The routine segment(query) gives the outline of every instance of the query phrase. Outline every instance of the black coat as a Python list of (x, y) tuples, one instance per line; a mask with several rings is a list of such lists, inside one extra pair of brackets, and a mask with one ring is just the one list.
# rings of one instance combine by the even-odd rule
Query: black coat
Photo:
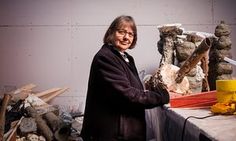
[(111, 46), (105, 44), (98, 52), (95, 56), (92, 63), (90, 72), (84, 117), (83, 127), (81, 132), (81, 136), (83, 137), (84, 141), (116, 141), (120, 140), (137, 141), (146, 141), (146, 135), (145, 109), (154, 107), (162, 104), (162, 95), (151, 91), (145, 91), (141, 82), (139, 78), (137, 70), (135, 65), (134, 60), (128, 53), (124, 53), (128, 56), (129, 63), (125, 62), (120, 53)]

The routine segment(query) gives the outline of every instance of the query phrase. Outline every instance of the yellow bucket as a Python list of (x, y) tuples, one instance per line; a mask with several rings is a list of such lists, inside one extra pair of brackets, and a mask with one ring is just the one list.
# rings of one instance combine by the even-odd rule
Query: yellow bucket
[(216, 86), (217, 94), (216, 92), (217, 101), (220, 102), (225, 102), (229, 103), (232, 102), (236, 102), (236, 80), (216, 80)]

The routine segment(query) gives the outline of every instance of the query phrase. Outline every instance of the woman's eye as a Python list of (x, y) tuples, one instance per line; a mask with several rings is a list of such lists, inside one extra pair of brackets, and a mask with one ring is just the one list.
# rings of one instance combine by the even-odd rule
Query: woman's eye
[(134, 34), (130, 32), (127, 34), (131, 37), (135, 36), (134, 35)]
[(133, 37), (135, 35), (131, 32), (128, 32), (124, 30), (118, 30), (118, 33), (123, 36), (127, 34), (128, 34), (129, 37)]
[(121, 33), (119, 34), (125, 35), (126, 32), (122, 30), (118, 32)]

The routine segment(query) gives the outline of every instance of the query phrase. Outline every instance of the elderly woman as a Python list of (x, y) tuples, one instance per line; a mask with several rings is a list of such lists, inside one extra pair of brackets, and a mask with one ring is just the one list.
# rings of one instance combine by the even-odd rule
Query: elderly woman
[(145, 109), (151, 108), (165, 104), (169, 102), (169, 94), (167, 90), (162, 88), (158, 92), (144, 90), (143, 86), (138, 74), (133, 57), (126, 52), (127, 49), (131, 49), (135, 47), (137, 39), (137, 31), (135, 23), (131, 16), (122, 15), (116, 18), (111, 24), (106, 32), (103, 40), (104, 44), (94, 57), (92, 63), (90, 73), (85, 109), (83, 126), (82, 128), (81, 135), (84, 141), (146, 141), (146, 135)]

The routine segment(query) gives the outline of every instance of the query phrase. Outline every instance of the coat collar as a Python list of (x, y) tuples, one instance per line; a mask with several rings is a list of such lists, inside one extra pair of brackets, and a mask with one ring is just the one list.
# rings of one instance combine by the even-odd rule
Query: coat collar
[(107, 48), (118, 57), (126, 64), (136, 77), (140, 84), (141, 86), (142, 84), (140, 80), (138, 72), (134, 61), (133, 57), (126, 52), (123, 53), (128, 56), (126, 57), (129, 59), (129, 63), (124, 60), (118, 50), (116, 49), (115, 48), (113, 45), (104, 44), (103, 47)]
[(138, 72), (136, 68), (135, 63), (133, 57), (126, 52), (123, 53), (127, 56), (128, 60), (129, 58), (129, 63), (124, 60), (122, 56), (119, 52), (114, 46), (109, 44), (108, 46), (108, 44), (104, 44), (104, 47), (106, 47), (110, 50), (124, 62), (125, 62), (125, 63), (136, 76), (137, 77), (139, 77)]
[(113, 46), (115, 45), (109, 44), (104, 44), (104, 46), (106, 46), (115, 54), (121, 58), (127, 63), (129, 63), (125, 61), (122, 55), (123, 53), (126, 57), (127, 55), (127, 57), (129, 61), (129, 62), (134, 63), (134, 61), (133, 57), (126, 52), (122, 52), (122, 53), (117, 49)]

